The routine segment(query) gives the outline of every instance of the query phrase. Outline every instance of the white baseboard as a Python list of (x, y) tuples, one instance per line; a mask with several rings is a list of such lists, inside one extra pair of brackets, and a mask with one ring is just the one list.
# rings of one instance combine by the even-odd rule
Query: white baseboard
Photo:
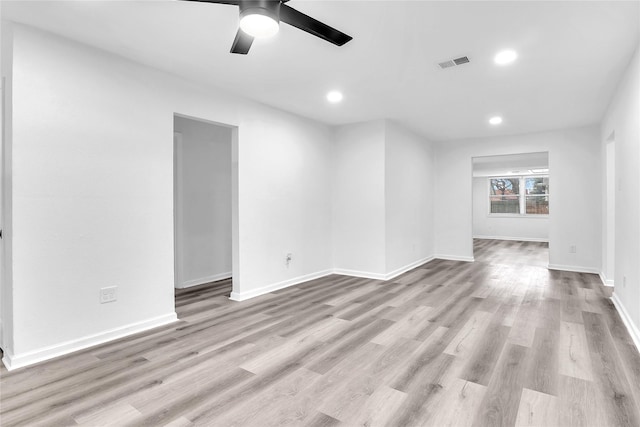
[(600, 271), (599, 276), (604, 286), (610, 287), (614, 287), (614, 280), (612, 279), (607, 279), (605, 274), (602, 271), (601, 273)]
[(451, 255), (441, 254), (437, 254), (433, 257), (436, 259), (447, 260), (455, 261), (474, 262), (475, 260), (473, 256), (465, 256)]
[(433, 255), (413, 262), (386, 274), (344, 269), (334, 269), (322, 271), (298, 277), (277, 283), (246, 292), (231, 292), (230, 299), (234, 301), (242, 301), (272, 292), (277, 290), (296, 285), (300, 283), (334, 274), (378, 280), (388, 280), (400, 275), (407, 271), (433, 260)]
[(500, 240), (518, 241), (539, 242), (549, 242), (548, 238), (523, 237), (496, 236), (473, 236), (474, 239)]
[(634, 323), (628, 313), (625, 307), (622, 303), (617, 294), (614, 292), (611, 299), (628, 331), (637, 349), (640, 353), (640, 331)]
[(378, 280), (386, 280), (386, 274), (380, 273), (376, 273), (354, 270), (337, 268), (333, 270), (333, 274), (345, 275), (348, 276)]
[(333, 274), (334, 270), (326, 270), (309, 274), (290, 279), (245, 292), (231, 292), (230, 299), (234, 301), (242, 301), (262, 295), (281, 289), (311, 280), (327, 276)]
[(229, 272), (225, 272), (201, 278), (189, 280), (184, 282), (178, 286), (175, 287), (178, 289), (182, 289), (186, 288), (200, 285), (221, 280), (231, 278), (233, 273), (230, 271)]
[(386, 274), (384, 280), (389, 280), (398, 276), (408, 271), (435, 259), (435, 256), (429, 256), (411, 263), (397, 269), (391, 272)]
[(47, 347), (23, 353), (14, 354), (10, 351), (5, 351), (2, 361), (6, 368), (10, 371), (60, 356), (127, 336), (171, 323), (178, 320), (175, 312), (165, 315), (95, 334)]
[(558, 270), (563, 271), (583, 273), (600, 274), (600, 272), (596, 269), (587, 267), (575, 266), (564, 265), (552, 264), (547, 264), (547, 268), (551, 270)]
[(384, 281), (392, 279), (410, 270), (426, 263), (434, 259), (434, 256), (429, 256), (413, 262), (399, 268), (391, 272), (385, 274), (381, 273), (376, 273), (353, 270), (346, 269), (342, 269), (338, 268), (333, 270), (333, 274), (337, 274), (365, 278)]

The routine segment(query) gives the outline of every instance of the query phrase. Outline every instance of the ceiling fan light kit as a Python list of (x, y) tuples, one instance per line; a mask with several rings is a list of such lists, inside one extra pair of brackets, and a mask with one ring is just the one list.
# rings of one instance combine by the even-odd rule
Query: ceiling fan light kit
[(264, 38), (273, 36), (278, 32), (280, 19), (279, 20), (280, 1), (259, 0), (257, 1), (244, 1), (239, 4), (240, 10), (240, 28), (249, 35), (255, 38)]
[(239, 6), (240, 12), (240, 27), (237, 32), (230, 52), (237, 54), (247, 54), (255, 38), (269, 37), (278, 32), (280, 22), (283, 22), (338, 46), (341, 46), (350, 41), (352, 37), (296, 10), (285, 4), (288, 0), (183, 0), (188, 1), (234, 5)]

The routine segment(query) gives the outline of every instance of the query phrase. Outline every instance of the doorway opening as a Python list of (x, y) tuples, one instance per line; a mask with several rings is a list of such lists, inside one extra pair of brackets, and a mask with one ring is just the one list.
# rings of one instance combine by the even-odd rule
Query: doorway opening
[(604, 207), (605, 247), (603, 259), (603, 282), (608, 286), (614, 286), (615, 268), (615, 206), (616, 176), (615, 135), (613, 132), (606, 141), (605, 148), (605, 159), (606, 163), (605, 180), (605, 202)]
[(525, 254), (527, 264), (548, 267), (549, 225), (550, 208), (549, 203), (550, 186), (549, 181), (549, 152), (540, 152), (476, 157), (472, 158), (473, 178), (472, 191), (473, 243), (475, 261), (482, 261), (484, 257), (508, 257), (516, 245), (520, 254)]
[(234, 250), (237, 240), (237, 222), (234, 217), (238, 214), (234, 204), (237, 200), (237, 128), (191, 117), (175, 114), (174, 119), (174, 281), (177, 299), (192, 292), (186, 290), (197, 286), (200, 293), (206, 285), (207, 292), (212, 291), (212, 295), (230, 295), (234, 273)]

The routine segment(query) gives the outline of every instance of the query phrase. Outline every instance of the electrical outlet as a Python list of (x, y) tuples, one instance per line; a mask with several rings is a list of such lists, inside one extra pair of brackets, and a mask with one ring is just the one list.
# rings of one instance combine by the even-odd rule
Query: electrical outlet
[(117, 300), (117, 286), (114, 286), (110, 287), (100, 288), (100, 303), (102, 304), (110, 302), (113, 302)]
[(292, 260), (292, 253), (287, 253), (286, 256), (285, 260), (287, 268), (288, 266), (289, 268), (289, 265)]
[(573, 245), (570, 245), (569, 249), (569, 253), (577, 253), (577, 248), (575, 244), (571, 244)]

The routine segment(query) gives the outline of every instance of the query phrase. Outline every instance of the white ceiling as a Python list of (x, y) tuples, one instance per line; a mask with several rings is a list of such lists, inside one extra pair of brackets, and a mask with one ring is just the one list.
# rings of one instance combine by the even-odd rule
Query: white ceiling
[[(472, 137), (531, 132), (598, 123), (639, 40), (640, 14), (639, 1), (468, 2), (392, 1), (327, 1), (293, 0), (287, 4), (353, 36), (354, 40), (339, 48), (285, 24), (273, 39), (255, 41), (248, 56), (228, 54), (237, 27), (238, 11), (236, 6), (178, 1), (144, 1), (1, 1), (2, 18), (38, 27), (167, 71), (333, 125), (385, 118), (394, 119), (435, 141)], [(518, 50), (519, 58), (512, 66), (500, 67), (493, 64), (493, 55), (503, 47)], [(471, 63), (441, 71), (436, 63), (466, 54)], [(346, 99), (339, 105), (329, 105), (323, 95), (334, 87), (343, 91)], [(488, 126), (487, 119), (496, 113), (505, 117), (500, 127)]]

